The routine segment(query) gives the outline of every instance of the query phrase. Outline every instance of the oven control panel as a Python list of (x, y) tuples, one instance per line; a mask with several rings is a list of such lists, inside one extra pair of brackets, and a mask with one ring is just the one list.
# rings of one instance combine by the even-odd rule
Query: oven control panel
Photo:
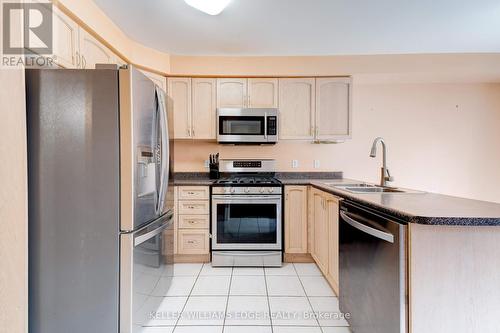
[(212, 194), (233, 195), (282, 195), (282, 188), (274, 186), (257, 187), (251, 186), (253, 187), (237, 186), (239, 187), (223, 186), (218, 187), (212, 187)]
[(233, 167), (236, 168), (261, 168), (262, 166), (262, 161), (243, 160), (239, 160), (237, 161), (233, 161)]

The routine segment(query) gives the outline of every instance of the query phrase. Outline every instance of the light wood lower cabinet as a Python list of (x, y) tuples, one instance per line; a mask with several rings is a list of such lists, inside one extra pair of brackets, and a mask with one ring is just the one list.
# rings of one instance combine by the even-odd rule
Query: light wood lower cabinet
[(339, 205), (340, 199), (337, 197), (321, 190), (311, 187), (309, 193), (308, 203), (309, 209), (309, 235), (310, 251), (311, 255), (329, 283), (337, 294), (337, 296), (339, 292)]
[(175, 233), (176, 244), (175, 249), (176, 257), (183, 257), (178, 259), (183, 262), (186, 259), (196, 261), (200, 258), (189, 256), (198, 255), (209, 255), (209, 187), (205, 186), (179, 186), (175, 188), (175, 206), (176, 210), (175, 217)]
[(178, 254), (204, 254), (208, 253), (209, 249), (209, 235), (208, 230), (192, 230), (178, 229)]
[(307, 243), (308, 239), (307, 234), (308, 230), (307, 225), (307, 220), (308, 216), (307, 211), (307, 186), (285, 186), (285, 212), (284, 216), (285, 236), (285, 253), (307, 253)]

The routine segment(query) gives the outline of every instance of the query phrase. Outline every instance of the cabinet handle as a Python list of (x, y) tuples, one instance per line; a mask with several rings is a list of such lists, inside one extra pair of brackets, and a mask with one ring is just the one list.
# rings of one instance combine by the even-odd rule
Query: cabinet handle
[(85, 69), (86, 67), (86, 61), (84, 56), (82, 56), (82, 68)]
[(80, 56), (78, 50), (76, 53), (76, 66), (79, 67), (80, 67)]

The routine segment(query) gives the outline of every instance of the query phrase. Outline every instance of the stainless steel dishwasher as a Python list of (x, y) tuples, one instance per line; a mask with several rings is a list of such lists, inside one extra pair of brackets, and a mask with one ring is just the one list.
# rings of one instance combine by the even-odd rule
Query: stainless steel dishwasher
[(340, 306), (341, 312), (350, 316), (348, 320), (352, 331), (356, 333), (408, 333), (407, 258), (407, 225), (402, 221), (374, 210), (349, 201), (345, 201), (341, 204), (339, 229), (340, 241), (340, 257), (339, 261), (340, 269)]

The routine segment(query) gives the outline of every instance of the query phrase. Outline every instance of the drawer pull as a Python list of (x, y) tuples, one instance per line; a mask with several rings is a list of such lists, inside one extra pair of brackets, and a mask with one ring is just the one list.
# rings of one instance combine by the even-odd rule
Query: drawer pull
[(188, 206), (189, 209), (195, 209), (195, 206)]
[(190, 244), (196, 244), (197, 242), (193, 240), (188, 240), (187, 243)]
[(196, 193), (192, 192), (188, 192), (189, 195), (194, 195)]
[(197, 222), (193, 220), (189, 220), (188, 223), (193, 224), (195, 224)]

